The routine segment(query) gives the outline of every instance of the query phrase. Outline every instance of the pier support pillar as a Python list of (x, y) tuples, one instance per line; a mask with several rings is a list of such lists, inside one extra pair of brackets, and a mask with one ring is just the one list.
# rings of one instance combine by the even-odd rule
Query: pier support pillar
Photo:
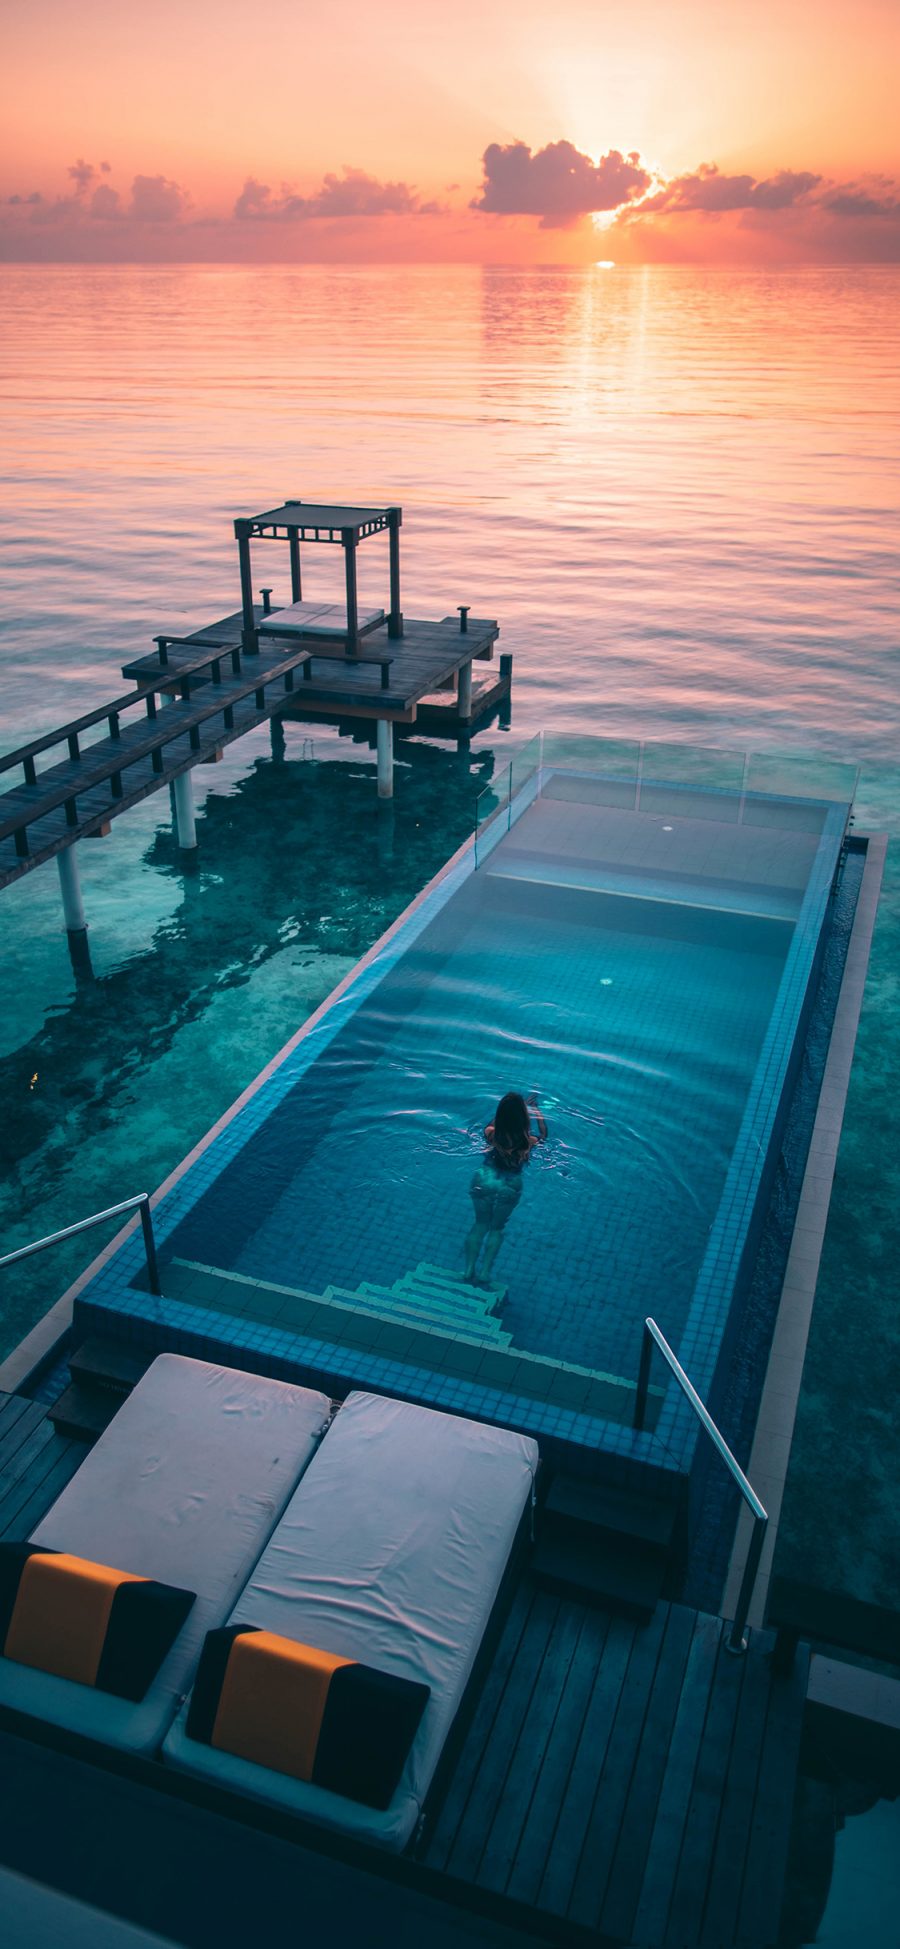
[(57, 862), (62, 895), (65, 924), (68, 935), (85, 932), (87, 926), (81, 890), (76, 848), (74, 844), (57, 853)]
[(470, 661), (460, 667), (457, 680), (457, 706), (458, 716), (465, 721), (471, 719), (472, 713), (472, 665)]
[(511, 722), (511, 695), (513, 659), (511, 653), (500, 654), (499, 663), (500, 680), (507, 683), (507, 690), (501, 701), (498, 721), (501, 729), (508, 729)]
[(178, 775), (172, 782), (175, 816), (176, 834), (179, 847), (183, 850), (193, 850), (197, 844), (191, 770), (187, 770)]
[(75, 844), (59, 852), (57, 862), (63, 903), (64, 919), (72, 968), (77, 981), (90, 981), (93, 976), (87, 932), (87, 926), (80, 884), (80, 879)]
[(389, 799), (393, 797), (393, 722), (389, 719), (377, 719), (377, 789), (379, 799)]

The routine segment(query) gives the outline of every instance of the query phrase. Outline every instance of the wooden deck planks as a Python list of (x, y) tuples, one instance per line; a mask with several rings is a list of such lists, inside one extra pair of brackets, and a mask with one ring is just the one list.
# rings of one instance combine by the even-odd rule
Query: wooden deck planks
[(537, 1589), (526, 1579), (516, 1599), (423, 1861), (494, 1900), (505, 1897), (543, 1913), (545, 1929), (586, 1931), (646, 1949), (682, 1949), (701, 1943), (712, 1949), (735, 1943), (761, 1949), (777, 1931), (806, 1682), (803, 1659), (789, 1680), (775, 1678), (768, 1661), (769, 1636), (756, 1633), (746, 1658), (726, 1654), (723, 1621), (676, 1605), (661, 1605), (645, 1627)]
[(602, 1656), (562, 1803), (556, 1829), (537, 1899), (540, 1908), (564, 1916), (580, 1861), (598, 1780), (605, 1762), (620, 1697), (627, 1677), (638, 1628), (629, 1620), (614, 1616), (610, 1621)]
[(658, 1607), (652, 1620), (637, 1630), (627, 1674), (616, 1707), (615, 1718), (599, 1779), (580, 1861), (567, 1904), (567, 1914), (574, 1920), (591, 1926), (596, 1922), (616, 1842), (622, 1822), (654, 1682), (670, 1616), (668, 1606)]
[(578, 1614), (579, 1638), (566, 1675), (545, 1757), (533, 1790), (530, 1807), (519, 1837), (515, 1858), (506, 1885), (506, 1892), (512, 1899), (535, 1905), (557, 1828), (560, 1812), (609, 1627), (608, 1615), (585, 1609)]
[(497, 1710), (490, 1738), (477, 1771), (447, 1864), (448, 1871), (460, 1880), (478, 1882), (486, 1835), (505, 1787), (512, 1758), (535, 1688), (538, 1684), (559, 1606), (559, 1599), (540, 1591), (535, 1598)]
[(86, 1451), (84, 1445), (58, 1435), (47, 1418), (47, 1404), (32, 1401), (21, 1395), (6, 1398), (0, 1407), (0, 1538), (16, 1539), (26, 1537), (73, 1473)]
[(43, 1419), (45, 1411), (39, 1404), (22, 1397), (13, 1397), (0, 1412), (0, 1478), (7, 1471), (16, 1453), (33, 1429)]
[(646, 1861), (655, 1820), (666, 1755), (671, 1741), (696, 1624), (691, 1613), (679, 1608), (670, 1614), (651, 1693), (617, 1842), (603, 1851), (610, 1864), (604, 1893), (599, 1894), (595, 1886), (589, 1906), (590, 1915), (599, 1914), (601, 1927), (610, 1934), (629, 1938), (643, 1883)]
[(550, 1742), (559, 1704), (578, 1644), (581, 1620), (573, 1606), (565, 1606), (558, 1612), (549, 1640), (538, 1682), (533, 1686), (518, 1741), (511, 1754), (505, 1786), (485, 1827), (484, 1843), (478, 1885), (501, 1893), (505, 1891)]
[(446, 1867), (467, 1802), (490, 1738), (495, 1716), (528, 1619), (532, 1593), (529, 1585), (521, 1584), (516, 1594), (497, 1651), (488, 1671), (464, 1745), (443, 1800), (428, 1847), (428, 1863), (437, 1868)]
[(739, 1949), (753, 1949), (772, 1940), (770, 1932), (773, 1907), (780, 1901), (786, 1868), (810, 1654), (806, 1645), (799, 1647), (790, 1674), (772, 1677), (763, 1748), (761, 1757), (736, 1938)]
[(656, 1949), (663, 1938), (686, 1825), (696, 1767), (722, 1631), (721, 1619), (701, 1615), (697, 1618), (659, 1794), (657, 1813), (647, 1852), (647, 1865), (632, 1932), (634, 1943)]
[(771, 1678), (768, 1662), (760, 1652), (758, 1639), (751, 1638), (751, 1654), (745, 1669), (726, 1778), (720, 1789), (720, 1808), (715, 1854), (710, 1870), (698, 1940), (701, 1949), (720, 1949), (733, 1941), (741, 1897), (747, 1841), (755, 1803), (760, 1756), (764, 1734)]
[(747, 1662), (726, 1652), (723, 1635), (720, 1641), (713, 1687), (699, 1752), (681, 1852), (670, 1903), (664, 1949), (683, 1949), (683, 1944), (696, 1939), (702, 1917), (697, 1911), (698, 1890), (705, 1888), (713, 1862), (722, 1800), (722, 1754), (730, 1751)]

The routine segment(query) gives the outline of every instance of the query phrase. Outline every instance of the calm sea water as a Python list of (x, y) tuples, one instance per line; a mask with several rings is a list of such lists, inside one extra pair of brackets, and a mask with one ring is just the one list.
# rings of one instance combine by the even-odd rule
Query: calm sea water
[[(537, 727), (851, 756), (860, 766), (859, 823), (897, 830), (900, 645), (896, 521), (900, 492), (900, 274), (890, 270), (698, 273), (692, 270), (13, 268), (5, 270), (2, 314), (2, 734), (4, 749), (119, 690), (119, 667), (161, 629), (194, 626), (236, 604), (233, 516), (294, 496), (403, 503), (403, 608), (440, 617), (462, 601), (497, 617), (516, 664), (512, 730), (482, 733), (467, 755), (425, 744), (404, 746), (392, 819), (378, 816), (369, 750), (331, 733), (294, 726), (280, 767), (260, 732), (195, 777), (204, 806), (194, 869), (183, 869), (162, 795), (115, 824), (109, 839), (81, 848), (96, 984), (76, 990), (68, 965), (55, 869), (49, 865), (1, 896), (0, 1035), (3, 1104), (2, 1240), (8, 1248), (135, 1190), (156, 1185), (471, 827), (474, 792)], [(876, 1308), (895, 1281), (900, 1022), (896, 981), (900, 888), (889, 870), (829, 1242), (829, 1289)], [(12, 1344), (86, 1259), (81, 1247), (6, 1276), (0, 1346)], [(329, 593), (336, 559), (326, 549), (310, 560), (309, 593)], [(363, 595), (380, 596), (378, 543), (362, 551)], [(286, 564), (273, 548), (258, 568), (283, 596)], [(859, 1225), (860, 1200), (875, 1194), (879, 1224)]]

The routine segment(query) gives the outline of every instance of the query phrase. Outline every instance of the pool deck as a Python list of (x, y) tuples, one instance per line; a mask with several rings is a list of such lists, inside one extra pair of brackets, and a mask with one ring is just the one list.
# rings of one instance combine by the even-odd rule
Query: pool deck
[[(418, 1853), (396, 1860), (342, 1842), (221, 1792), (205, 1791), (154, 1762), (129, 1761), (8, 1714), (0, 1724), (0, 1861), (84, 1899), (97, 1899), (137, 1923), (188, 1942), (244, 1943), (253, 1909), (256, 1935), (270, 1908), (271, 1924), (291, 1913), (301, 1886), (306, 1920), (340, 1916), (366, 1948), (420, 1942), (518, 1943), (534, 1936), (553, 1943), (633, 1944), (648, 1949), (758, 1949), (776, 1939), (809, 1663), (803, 1648), (786, 1675), (773, 1666), (771, 1633), (755, 1631), (743, 1658), (725, 1652), (723, 1620), (665, 1601), (644, 1624), (540, 1587), (524, 1562), (463, 1707)], [(14, 1395), (0, 1399), (0, 1534), (14, 1540), (28, 1535), (79, 1464), (86, 1449), (53, 1433), (42, 1405)]]

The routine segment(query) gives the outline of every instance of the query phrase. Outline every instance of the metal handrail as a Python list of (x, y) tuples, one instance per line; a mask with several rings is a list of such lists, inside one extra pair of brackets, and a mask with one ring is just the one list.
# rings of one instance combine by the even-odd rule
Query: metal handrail
[(754, 1525), (731, 1631), (725, 1642), (725, 1649), (737, 1655), (747, 1650), (747, 1641), (744, 1632), (762, 1553), (768, 1519), (768, 1514), (655, 1321), (648, 1317), (644, 1323), (639, 1372), (633, 1420), (635, 1431), (644, 1428), (653, 1345), (657, 1346), (737, 1485), (754, 1518)]
[(66, 1227), (61, 1230), (0, 1257), (0, 1270), (104, 1222), (135, 1210), (139, 1210), (143, 1234), (150, 1290), (154, 1295), (159, 1296), (161, 1292), (149, 1194), (142, 1193)]

